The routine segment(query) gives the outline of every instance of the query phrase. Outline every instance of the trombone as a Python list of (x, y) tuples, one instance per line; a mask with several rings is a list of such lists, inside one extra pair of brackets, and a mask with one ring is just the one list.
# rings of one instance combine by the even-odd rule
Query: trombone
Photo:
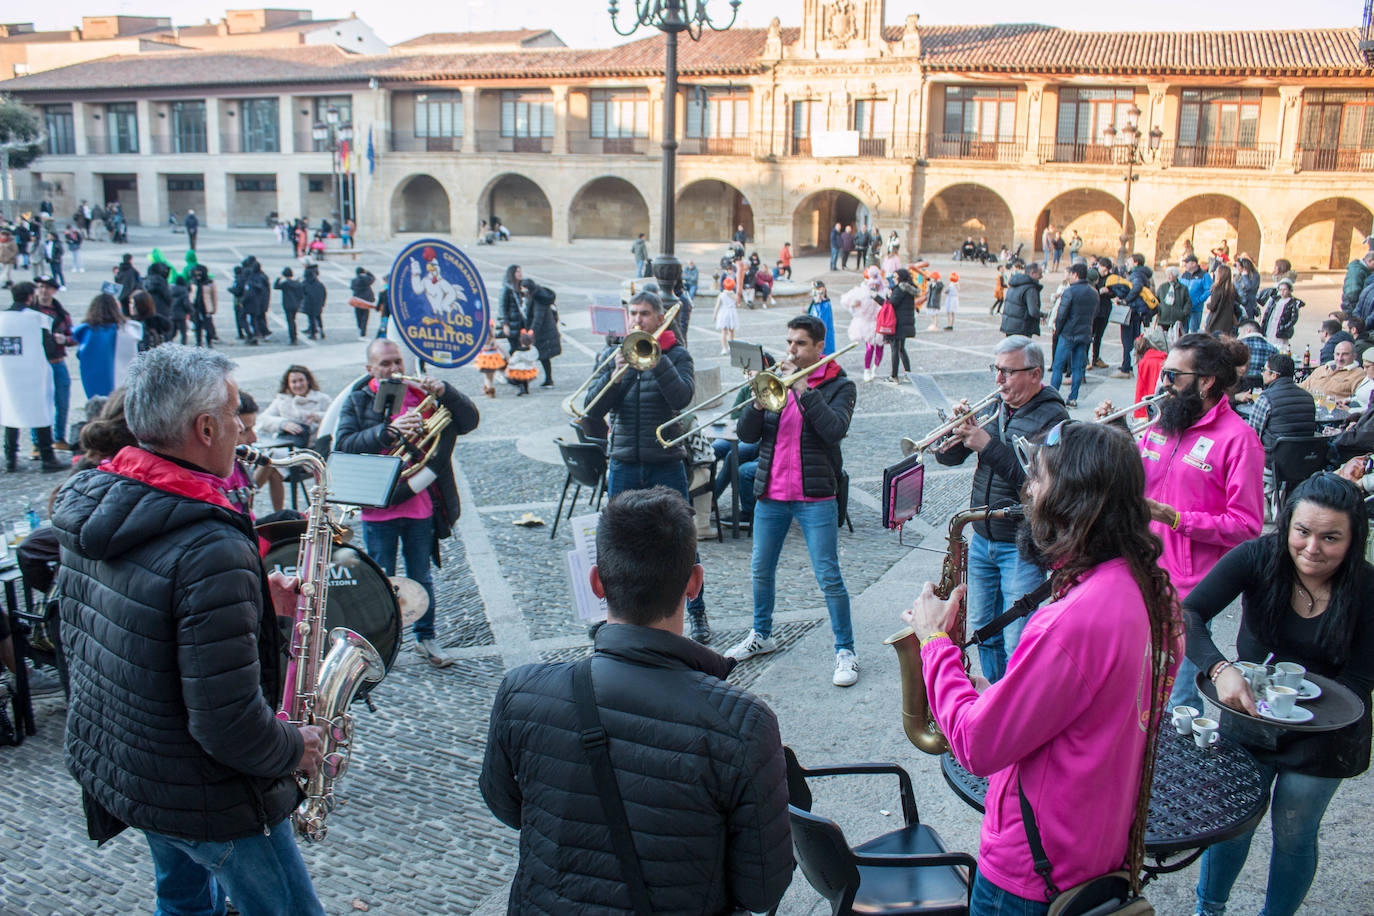
[(1094, 423), (1107, 423), (1126, 418), (1138, 410), (1142, 409), (1146, 411), (1147, 417), (1133, 422), (1128, 420), (1124, 423), (1132, 436), (1138, 437), (1148, 428), (1159, 422), (1162, 416), (1160, 407), (1163, 400), (1171, 395), (1165, 391), (1151, 395), (1136, 403), (1099, 418), (1094, 419)]
[[(641, 371), (652, 369), (662, 356), (658, 338), (670, 327), (681, 307), (680, 303), (674, 305), (665, 315), (659, 327), (653, 333), (637, 329), (627, 334), (617, 350), (613, 351), (595, 367), (587, 379), (571, 396), (569, 404), (573, 417), (580, 419), (588, 414), (594, 404), (632, 368)], [(605, 386), (585, 406), (579, 407), (577, 403), (601, 372), (614, 361), (617, 354), (624, 356), (625, 365), (613, 373)]]
[(900, 448), (904, 457), (924, 453), (931, 450), (941, 451), (949, 445), (954, 438), (953, 431), (972, 417), (979, 428), (984, 427), (997, 418), (1000, 412), (999, 391), (993, 391), (972, 405), (967, 412), (958, 414), (938, 426), (924, 437), (918, 440), (905, 437), (901, 439)]
[(721, 420), (737, 408), (732, 404), (729, 408), (708, 420), (699, 422), (684, 432), (669, 440), (664, 438), (665, 430), (746, 387), (751, 388), (754, 399), (758, 400), (767, 411), (780, 412), (785, 408), (787, 392), (794, 383), (858, 346), (858, 342), (854, 342), (806, 368), (798, 370), (786, 376), (780, 376), (772, 370), (766, 370), (698, 404), (692, 406), (657, 427), (654, 433), (658, 441), (664, 448), (669, 448)]

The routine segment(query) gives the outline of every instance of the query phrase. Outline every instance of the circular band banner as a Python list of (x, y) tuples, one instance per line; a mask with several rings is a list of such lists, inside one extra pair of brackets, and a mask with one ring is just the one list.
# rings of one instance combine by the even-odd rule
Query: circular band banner
[(437, 239), (423, 239), (410, 244), (400, 252), (389, 273), (389, 294), (391, 302), (391, 322), (408, 348), (420, 358), (438, 367), (451, 368), (463, 365), (472, 360), (482, 348), (490, 331), (490, 306), (485, 286), (473, 262), (452, 243)]

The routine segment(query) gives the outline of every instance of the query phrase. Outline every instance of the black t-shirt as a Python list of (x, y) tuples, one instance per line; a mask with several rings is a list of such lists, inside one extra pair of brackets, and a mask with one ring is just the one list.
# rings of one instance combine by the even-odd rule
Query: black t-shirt
[(1261, 661), (1272, 651), (1275, 662), (1293, 661), (1322, 676), (1334, 679), (1358, 694), (1365, 709), (1361, 720), (1339, 731), (1320, 733), (1282, 733), (1223, 711), (1223, 722), (1228, 732), (1250, 748), (1258, 759), (1284, 770), (1325, 777), (1352, 777), (1369, 769), (1371, 745), (1371, 693), (1374, 689), (1374, 568), (1363, 562), (1355, 605), (1359, 614), (1346, 664), (1338, 669), (1318, 635), (1322, 617), (1304, 618), (1294, 611), (1284, 613), (1277, 645), (1265, 645), (1258, 636), (1258, 604), (1269, 576), (1268, 559), (1277, 539), (1271, 534), (1242, 543), (1226, 554), (1184, 600), (1188, 656), (1204, 673), (1225, 657), (1203, 625), (1241, 597), (1242, 615), (1237, 641), (1238, 660)]

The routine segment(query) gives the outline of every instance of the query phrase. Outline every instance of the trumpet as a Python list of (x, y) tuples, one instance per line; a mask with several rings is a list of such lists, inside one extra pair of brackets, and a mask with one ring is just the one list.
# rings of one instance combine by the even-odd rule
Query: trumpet
[[(574, 417), (580, 419), (588, 414), (594, 404), (632, 368), (641, 371), (652, 369), (662, 356), (658, 339), (671, 325), (680, 309), (681, 304), (675, 304), (665, 315), (659, 327), (653, 333), (637, 329), (627, 334), (618, 349), (612, 352), (596, 366), (588, 378), (572, 395), (569, 404)], [(603, 370), (614, 361), (617, 354), (622, 355), (626, 364), (613, 373), (605, 386), (585, 406), (579, 407), (577, 403)]]
[(979, 428), (985, 427), (996, 419), (1000, 413), (999, 392), (993, 391), (972, 405), (968, 412), (958, 414), (938, 426), (918, 441), (905, 436), (899, 444), (904, 457), (929, 451), (941, 451), (954, 440), (953, 431), (971, 417)]
[[(405, 463), (401, 473), (402, 479), (409, 479), (426, 467), (436, 454), (444, 431), (449, 425), (452, 419), (449, 409), (440, 404), (434, 395), (428, 393), (415, 409), (422, 419), (422, 427), (418, 433), (403, 437), (384, 454), (402, 459)], [(424, 376), (408, 376), (401, 373), (393, 373), (392, 380), (418, 384), (426, 380)]]
[(805, 368), (798, 370), (784, 377), (770, 370), (764, 371), (698, 404), (688, 408), (656, 428), (655, 437), (664, 448), (669, 448), (719, 421), (736, 409), (734, 405), (708, 420), (699, 422), (684, 432), (671, 439), (664, 439), (665, 430), (746, 387), (751, 387), (754, 399), (758, 400), (768, 412), (781, 412), (786, 405), (787, 390), (796, 382), (859, 345), (855, 342)]
[(1126, 425), (1129, 432), (1134, 436), (1139, 436), (1148, 428), (1159, 422), (1162, 416), (1161, 405), (1163, 400), (1171, 395), (1166, 391), (1151, 395), (1134, 404), (1101, 417), (1094, 419), (1094, 423), (1107, 423), (1126, 418), (1142, 408), (1146, 411), (1147, 417), (1133, 422), (1127, 420)]

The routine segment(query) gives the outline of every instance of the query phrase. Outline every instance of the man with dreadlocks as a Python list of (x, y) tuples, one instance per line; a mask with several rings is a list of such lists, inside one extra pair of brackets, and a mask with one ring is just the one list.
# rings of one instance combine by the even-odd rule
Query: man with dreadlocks
[[(1019, 550), (1039, 566), (1051, 570), (1050, 599), (1026, 624), (1005, 676), (994, 685), (965, 675), (960, 648), (946, 635), (963, 600), (962, 585), (946, 601), (935, 597), (930, 582), (903, 618), (920, 640), (924, 679), (931, 711), (958, 761), (972, 773), (990, 777), (970, 912), (976, 914), (1047, 912), (1047, 896), (1125, 867), (1138, 892), (1157, 733), (1172, 680), (1183, 653), (1183, 631), (1175, 591), (1158, 563), (1163, 546), (1150, 529), (1150, 510), (1144, 497), (1145, 475), (1131, 438), (1115, 428), (1066, 420), (1051, 429), (1040, 446), (1021, 445), (1030, 475), (1024, 493), (1027, 517), (1018, 536)], [(1032, 836), (1038, 838), (1051, 869), (1043, 878), (1034, 868)]]

